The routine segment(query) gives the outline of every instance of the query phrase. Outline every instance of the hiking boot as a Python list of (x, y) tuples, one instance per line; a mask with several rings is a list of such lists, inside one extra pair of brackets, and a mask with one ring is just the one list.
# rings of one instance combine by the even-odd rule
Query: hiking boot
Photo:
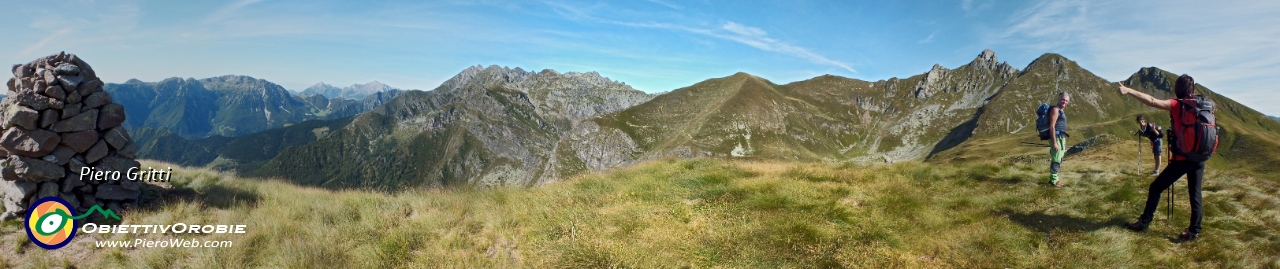
[(1179, 238), (1183, 240), (1185, 242), (1191, 241), (1195, 241), (1198, 237), (1198, 233), (1192, 233), (1188, 231), (1183, 231), (1179, 236)]
[(1140, 220), (1128, 224), (1127, 223), (1126, 228), (1130, 229), (1130, 230), (1139, 232), (1143, 231), (1147, 228), (1148, 224), (1149, 223), (1144, 223)]

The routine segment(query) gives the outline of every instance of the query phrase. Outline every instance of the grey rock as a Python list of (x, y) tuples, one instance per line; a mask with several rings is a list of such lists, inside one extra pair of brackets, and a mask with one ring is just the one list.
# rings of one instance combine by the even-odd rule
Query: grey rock
[(83, 78), (79, 76), (58, 76), (59, 82), (64, 89), (68, 91), (76, 90), (77, 86), (83, 81)]
[(9, 164), (9, 158), (5, 157), (7, 158), (0, 159), (0, 178), (2, 178), (6, 181), (11, 181), (22, 180), (17, 174), (12, 165)]
[(117, 149), (123, 148), (131, 139), (128, 134), (123, 127), (116, 127), (111, 129), (104, 133), (104, 140), (107, 141), (112, 148)]
[(58, 86), (52, 86), (47, 84), (43, 81), (38, 80), (34, 82), (33, 81), (33, 85), (30, 89), (36, 92), (42, 92), (48, 88), (51, 87), (60, 87)]
[(118, 171), (122, 174), (127, 172), (132, 168), (140, 167), (140, 163), (134, 160), (114, 155), (110, 155), (105, 157), (100, 161), (100, 165), (108, 171)]
[(95, 78), (90, 80), (82, 82), (76, 89), (75, 92), (80, 93), (81, 97), (85, 97), (90, 95), (100, 90), (103, 85), (103, 83), (98, 79)]
[(63, 88), (56, 86), (50, 86), (43, 89), (43, 95), (59, 100), (63, 100), (66, 96)]
[(15, 94), (21, 92), (26, 91), (32, 87), (33, 87), (33, 83), (30, 79), (26, 79), (20, 78), (15, 81), (15, 88), (17, 88), (14, 92)]
[[(75, 116), (80, 113), (81, 104), (77, 103), (70, 103), (65, 105), (61, 113), (61, 119), (67, 119)], [(72, 99), (71, 97), (67, 97), (68, 100)], [(79, 96), (74, 94), (70, 96)]]
[[(121, 179), (119, 185), (123, 188), (127, 190), (139, 191), (141, 189), (141, 185), (138, 181), (125, 179)], [(123, 174), (126, 171), (122, 171)]]
[[(54, 162), (61, 166), (66, 165), (73, 157), (77, 152), (66, 146), (60, 145), (54, 148), (56, 149), (48, 156), (54, 156)], [(74, 172), (79, 172), (77, 171), (71, 171)]]
[(97, 124), (98, 112), (95, 108), (90, 110), (84, 111), (71, 118), (60, 121), (51, 126), (48, 130), (61, 133), (72, 132), (95, 129)]
[(29, 130), (37, 128), (37, 124), (40, 117), (39, 113), (35, 110), (21, 105), (13, 104), (7, 104), (8, 107), (4, 114), (6, 117), (4, 120), (2, 127), (7, 129), (15, 127), (25, 128)]
[(59, 186), (54, 182), (44, 182), (39, 185), (40, 186), (35, 195), (31, 199), (38, 199), (46, 197), (51, 197), (56, 196), (60, 194), (59, 190)]
[(80, 74), (80, 69), (77, 65), (64, 63), (57, 66), (54, 70), (58, 75), (71, 75), (75, 76)]
[(137, 154), (138, 148), (135, 141), (129, 140), (126, 145), (121, 148), (117, 150), (117, 154), (123, 157), (133, 159), (137, 159)]
[(97, 108), (112, 102), (110, 95), (104, 91), (99, 91), (90, 95), (85, 99), (83, 101), (84, 108)]
[(59, 111), (51, 109), (49, 110), (45, 110), (40, 113), (40, 122), (39, 124), (40, 128), (48, 128), (60, 120)]
[(126, 119), (125, 111), (122, 105), (113, 103), (102, 106), (99, 112), (97, 126), (98, 130), (106, 130), (120, 126)]
[(65, 193), (69, 193), (75, 191), (75, 189), (88, 185), (81, 178), (79, 174), (69, 173), (63, 179), (61, 183), (61, 191)]
[[(90, 192), (80, 192), (82, 193), (86, 193), (90, 195), (82, 195), (81, 198), (81, 205), (90, 205), (88, 206), (94, 205), (98, 202), (95, 196)], [(92, 188), (93, 186), (86, 185), (87, 187)]]
[(73, 92), (68, 92), (66, 97), (64, 101), (67, 105), (65, 106), (69, 106), (71, 104), (75, 104), (77, 109), (78, 109), (83, 97), (76, 92), (77, 91), (71, 91)]
[(35, 75), (34, 68), (28, 64), (18, 65), (13, 69), (13, 73), (15, 77), (30, 77)]
[(84, 131), (65, 133), (61, 134), (61, 144), (66, 146), (76, 152), (84, 152), (94, 145), (99, 140), (98, 132), (94, 130), (84, 130)]
[(39, 71), (40, 77), (42, 77), (47, 84), (48, 82), (48, 85), (56, 85), (60, 83), (57, 78), (56, 73), (46, 69), (46, 70)]
[(76, 55), (72, 54), (66, 59), (71, 63), (77, 65), (80, 69), (80, 76), (87, 78), (96, 78), (96, 74), (92, 68), (86, 63)]
[(35, 193), (38, 189), (39, 184), (28, 181), (6, 181), (0, 181), (0, 207), (4, 212), (0, 214), (0, 219), (8, 220), (20, 216), (19, 212), (25, 211), (28, 206), (27, 202), (27, 197)]
[(83, 169), (81, 168), (89, 166), (85, 163), (86, 162), (78, 157), (74, 157), (69, 160), (67, 167), (71, 172), (78, 173)]
[(6, 81), (7, 90), (11, 92), (16, 92), (17, 90), (17, 85), (16, 78), (11, 78)]
[(38, 94), (34, 92), (23, 91), (9, 97), (13, 98), (17, 103), (35, 110), (43, 110), (55, 107), (55, 102), (57, 110), (63, 107), (60, 101)]
[(42, 157), (52, 152), (61, 139), (57, 134), (45, 130), (39, 129), (32, 131), (27, 131), (20, 128), (10, 128), (2, 135), (0, 135), (0, 146), (10, 153), (30, 157)]
[(130, 199), (137, 199), (140, 192), (139, 190), (129, 190), (120, 185), (103, 184), (98, 186), (95, 195), (98, 200), (111, 200), (116, 201)]
[(98, 140), (89, 150), (85, 152), (85, 156), (87, 163), (94, 163), (100, 159), (106, 156), (108, 152), (108, 146), (106, 142), (102, 140)]
[(10, 197), (26, 197), (32, 194), (37, 190), (38, 184), (30, 181), (21, 180), (13, 181), (6, 180), (4, 181), (0, 181), (0, 194), (7, 198)]
[(71, 205), (72, 208), (80, 208), (80, 200), (75, 194), (66, 192), (64, 192), (57, 195)]
[(15, 155), (9, 157), (4, 164), (5, 168), (12, 169), (18, 178), (34, 182), (41, 182), (62, 179), (65, 175), (64, 168), (55, 163), (44, 160)]

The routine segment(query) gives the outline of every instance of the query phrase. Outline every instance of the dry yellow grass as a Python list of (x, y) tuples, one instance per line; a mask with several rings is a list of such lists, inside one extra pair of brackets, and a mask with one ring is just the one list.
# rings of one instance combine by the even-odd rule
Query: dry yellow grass
[[(390, 193), (353, 190), (339, 191), (302, 187), (279, 181), (242, 179), (201, 169), (179, 168), (172, 187), (151, 189), (158, 198), (140, 209), (120, 213), (128, 224), (192, 223), (249, 225), (247, 234), (207, 235), (79, 235), (70, 247), (50, 252), (26, 243), (20, 225), (10, 222), (0, 227), (0, 264), (4, 267), (231, 267), (345, 268), (602, 267), (914, 267), (937, 268), (968, 267), (1278, 267), (1280, 252), (1280, 186), (1272, 179), (1241, 177), (1213, 171), (1205, 185), (1206, 217), (1201, 241), (1182, 244), (1173, 239), (1188, 220), (1186, 201), (1181, 199), (1172, 225), (1166, 226), (1162, 214), (1151, 231), (1136, 234), (1119, 227), (1137, 216), (1149, 178), (1132, 174), (1132, 165), (1110, 157), (1133, 145), (1118, 142), (1071, 156), (1066, 165), (1069, 187), (1061, 189), (1046, 187), (1043, 167), (1014, 164), (939, 164), (905, 163), (872, 166), (811, 163), (741, 162), (708, 159), (656, 161), (528, 189), (419, 189)], [(93, 241), (137, 238), (186, 238), (233, 241), (229, 248), (94, 248)]]

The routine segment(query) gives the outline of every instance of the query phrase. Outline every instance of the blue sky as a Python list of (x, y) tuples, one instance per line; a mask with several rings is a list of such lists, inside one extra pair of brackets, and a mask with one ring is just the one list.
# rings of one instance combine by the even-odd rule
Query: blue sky
[(662, 92), (743, 70), (781, 84), (827, 74), (874, 81), (923, 73), (936, 63), (953, 69), (970, 61), (985, 48), (995, 49), (1000, 59), (1020, 68), (1045, 52), (1060, 53), (1105, 79), (1118, 82), (1144, 66), (1157, 66), (1173, 72), (1190, 74), (1204, 85), (1269, 115), (1280, 115), (1280, 26), (1280, 1), (798, 1), (686, 1), (658, 0), (617, 2), (595, 1), (381, 1), (377, 3), (309, 1), (13, 1), (0, 11), (0, 61), (19, 63), (62, 50), (82, 55), (108, 83), (135, 78), (150, 82), (173, 76), (202, 78), (228, 74), (251, 75), (298, 91), (319, 81), (340, 86), (376, 80), (400, 88), (429, 90), (468, 66), (494, 64), (531, 70), (594, 71), (647, 92)]

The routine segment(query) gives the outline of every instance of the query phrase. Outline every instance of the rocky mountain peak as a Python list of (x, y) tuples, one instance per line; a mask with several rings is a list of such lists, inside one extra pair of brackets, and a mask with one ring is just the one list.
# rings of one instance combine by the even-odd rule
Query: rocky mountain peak
[(944, 67), (939, 64), (935, 64), (931, 69), (931, 70), (925, 73), (925, 79), (918, 83), (914, 94), (916, 98), (921, 99), (927, 98), (933, 95), (935, 91), (943, 90), (945, 79), (950, 70)]
[(1008, 70), (1013, 68), (1005, 62), (1000, 62), (995, 52), (990, 49), (985, 49), (968, 65), (981, 70)]

